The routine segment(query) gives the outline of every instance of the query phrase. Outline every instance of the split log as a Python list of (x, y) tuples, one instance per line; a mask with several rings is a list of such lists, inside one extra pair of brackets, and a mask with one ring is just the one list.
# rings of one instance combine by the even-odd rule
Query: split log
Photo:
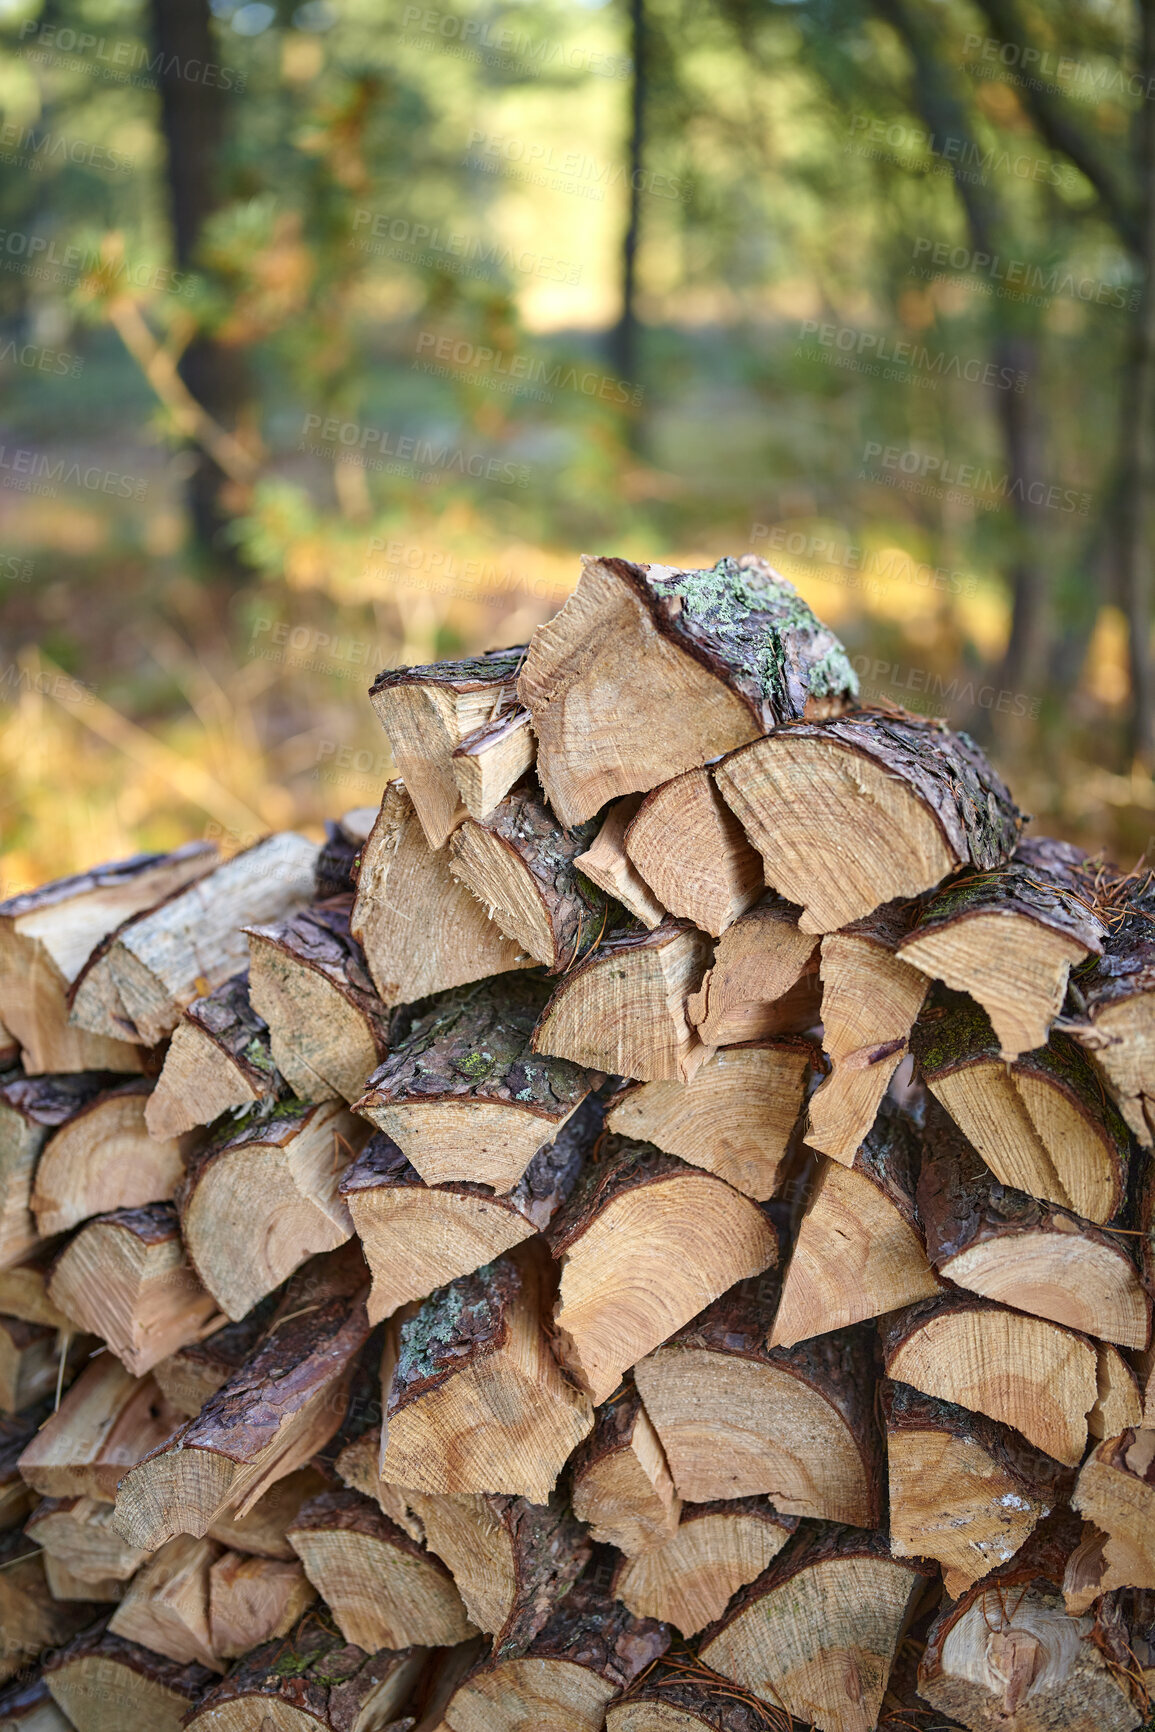
[(449, 1567), (470, 1619), (491, 1637), (490, 1655), (500, 1660), (522, 1655), (568, 1592), (590, 1558), (591, 1546), (583, 1528), (556, 1493), (545, 1506), (531, 1504), (522, 1498), (493, 1495), (449, 1497), (410, 1493), (413, 1509), (423, 1529), (427, 1546)]
[(1083, 1334), (970, 1295), (946, 1293), (896, 1314), (883, 1331), (886, 1374), (943, 1401), (953, 1402), (1013, 1427), (1038, 1448), (1067, 1466), (1077, 1464), (1087, 1443), (1087, 1416), (1097, 1396), (1097, 1358), (1094, 1346)]
[(245, 965), (248, 950), (242, 927), (278, 919), (311, 897), (317, 847), (291, 831), (266, 838), (115, 929), (90, 956), (69, 990), (70, 1019), (81, 1028), (150, 1046), (171, 1034), (191, 1000), (216, 988)]
[(97, 1585), (108, 1581), (121, 1585), (134, 1575), (149, 1555), (142, 1549), (129, 1545), (113, 1525), (113, 1505), (90, 1497), (41, 1500), (26, 1523), (24, 1531), (43, 1551), (45, 1556), (64, 1566), (74, 1578)]
[(513, 1190), (498, 1197), (486, 1186), (460, 1181), (428, 1186), (395, 1143), (378, 1131), (340, 1181), (373, 1278), (368, 1317), (373, 1324), (407, 1304), (494, 1260), (514, 1245), (545, 1229), (574, 1186), (582, 1161), (602, 1131), (601, 1103), (588, 1096), (554, 1139), (535, 1155)]
[(53, 1698), (80, 1732), (181, 1732), (184, 1717), (213, 1681), (213, 1673), (198, 1664), (182, 1665), (166, 1659), (135, 1642), (116, 1636), (102, 1626), (80, 1636), (45, 1662), (45, 1671)]
[(1099, 1225), (1114, 1219), (1127, 1195), (1129, 1144), (1126, 1127), (1078, 1046), (1058, 1032), (1048, 1046), (1027, 1054), (1008, 1067), (1001, 1057), (988, 1019), (982, 1009), (959, 996), (939, 991), (912, 1036), (916, 1058), (928, 1086), (1001, 1183), (1066, 1208)]
[(1067, 1513), (1043, 1522), (1015, 1557), (942, 1610), (932, 1626), (918, 1676), (918, 1694), (935, 1709), (954, 1716), (974, 1732), (1129, 1732), (1142, 1722), (1141, 1693), (1130, 1686), (1135, 1666), (1117, 1610), (1109, 1599), (1100, 1604), (1097, 1616), (1068, 1617), (1061, 1590), (1067, 1563), (1079, 1539), (1079, 1523)]
[(74, 1732), (72, 1724), (54, 1702), (42, 1671), (38, 1669), (30, 1675), (26, 1672), (0, 1691), (0, 1732)]
[(396, 1355), (389, 1382), (380, 1477), (394, 1484), (434, 1493), (501, 1492), (547, 1503), (564, 1462), (593, 1425), (590, 1402), (567, 1382), (551, 1352), (543, 1322), (553, 1276), (532, 1240), (493, 1264), (442, 1289), (400, 1325)]
[(697, 1650), (702, 1661), (759, 1698), (826, 1732), (866, 1732), (875, 1726), (894, 1658), (916, 1600), (927, 1585), (928, 1566), (893, 1558), (884, 1535), (834, 1530), (801, 1536), (752, 1583), (740, 1591), (727, 1613), (703, 1634)]
[(364, 847), (350, 929), (362, 947), (369, 973), (385, 1006), (414, 1002), (433, 993), (508, 971), (529, 967), (533, 960), (500, 931), (465, 885), (450, 873), (448, 852), (435, 852), (426, 839), (406, 786), (397, 780), (387, 784), (377, 820)]
[(59, 1247), (56, 1242), (42, 1243), (34, 1256), (22, 1264), (0, 1271), (0, 1314), (51, 1327), (57, 1330), (70, 1327), (68, 1320), (48, 1296), (48, 1279)]
[(287, 1537), (287, 1530), (305, 1503), (331, 1487), (331, 1478), (311, 1464), (287, 1475), (269, 1487), (245, 1515), (224, 1512), (217, 1516), (208, 1528), (208, 1537), (235, 1552), (251, 1557), (284, 1562), (294, 1562), (296, 1555)]
[(100, 1612), (96, 1603), (56, 1600), (49, 1591), (42, 1556), (30, 1539), (16, 1530), (0, 1535), (0, 1675), (0, 1684), (9, 1681), (25, 1664), (53, 1645), (67, 1642)]
[(798, 722), (735, 752), (714, 772), (719, 786), (763, 858), (767, 883), (803, 908), (799, 923), (803, 932), (826, 933), (845, 927), (895, 899), (919, 896), (962, 866), (988, 871), (1006, 862), (1017, 844), (1022, 818), (1005, 786), (968, 735), (953, 733), (939, 721), (881, 712), (862, 712), (825, 722)]
[(1129, 1428), (1104, 1440), (1093, 1449), (1081, 1469), (1071, 1502), (1106, 1537), (1102, 1550), (1102, 1568), (1096, 1590), (1101, 1593), (1120, 1587), (1155, 1588), (1155, 1430)]
[(106, 1607), (109, 1602), (118, 1603), (125, 1593), (125, 1582), (111, 1577), (97, 1578), (79, 1577), (56, 1559), (45, 1552), (43, 1559), (45, 1577), (49, 1591), (55, 1600), (83, 1601)]
[(134, 1378), (113, 1355), (103, 1352), (87, 1366), (20, 1456), (20, 1470), (29, 1485), (43, 1497), (90, 1497), (111, 1503), (115, 1500), (118, 1482), (126, 1471), (179, 1430), (181, 1415), (166, 1402), (152, 1377)]
[(95, 1344), (90, 1336), (71, 1337), (67, 1328), (62, 1332), (48, 1326), (29, 1323), (19, 1318), (0, 1316), (0, 1415), (13, 1415), (52, 1394), (59, 1377), (70, 1381), (78, 1366)]
[(626, 1371), (736, 1283), (776, 1264), (778, 1248), (775, 1231), (763, 1209), (724, 1182), (646, 1144), (615, 1137), (602, 1145), (598, 1161), (587, 1166), (547, 1232), (548, 1243), (562, 1267), (555, 1321), (560, 1353), (568, 1370), (596, 1404), (608, 1399)]
[(599, 1408), (594, 1431), (575, 1455), (572, 1466), (572, 1495), (574, 1514), (589, 1526), (593, 1540), (614, 1545), (630, 1558), (664, 1546), (676, 1534), (681, 1507), (660, 1443), (631, 1377), (620, 1394)]
[(211, 1651), (221, 1660), (235, 1659), (268, 1640), (287, 1635), (317, 1596), (300, 1563), (266, 1558), (227, 1551), (211, 1567), (209, 1579), (209, 1630)]
[(643, 796), (636, 794), (621, 798), (610, 806), (594, 840), (583, 854), (578, 855), (574, 863), (595, 885), (619, 902), (649, 930), (661, 923), (667, 912), (631, 861), (625, 849), (625, 835), (640, 806)]
[(196, 1664), (221, 1673), (226, 1669), (212, 1647), (209, 1619), (210, 1570), (222, 1551), (212, 1540), (180, 1535), (163, 1544), (135, 1576), (108, 1626), (110, 1633), (136, 1643), (182, 1665)]
[(703, 1061), (689, 1082), (667, 1080), (637, 1084), (616, 1094), (608, 1107), (606, 1122), (610, 1131), (647, 1142), (717, 1176), (751, 1198), (766, 1201), (775, 1191), (803, 1104), (808, 1074), (818, 1055), (814, 1045), (797, 1039), (767, 1039), (722, 1048)]
[[(267, 1643), (241, 1658), (225, 1679), (216, 1682), (189, 1714), (185, 1725), (196, 1732), (376, 1732), (389, 1732), (395, 1716), (406, 1708), (427, 1662), (425, 1650), (386, 1651), (370, 1656), (344, 1640), (323, 1608), (308, 1612), (288, 1637)], [(413, 1724), (406, 1720), (398, 1732)]]
[(576, 858), (593, 842), (597, 820), (564, 831), (534, 786), (524, 785), (509, 793), (483, 823), (468, 817), (453, 834), (449, 846), (450, 870), (471, 892), (508, 939), (554, 974), (565, 972), (599, 943), (607, 929), (624, 924), (625, 913), (575, 867)]
[(538, 772), (551, 804), (565, 825), (583, 822), (615, 796), (647, 790), (802, 715), (837, 715), (857, 690), (857, 681), (838, 639), (819, 623), (792, 586), (756, 555), (722, 559), (712, 570), (684, 571), (612, 558), (584, 559), (581, 580), (560, 611), (534, 632), (518, 684), (519, 699), (530, 710), (538, 743)]
[(547, 1732), (602, 1732), (607, 1705), (669, 1647), (669, 1633), (660, 1623), (634, 1617), (620, 1604), (612, 1601), (596, 1581), (583, 1577), (566, 1596), (523, 1654), (503, 1660), (491, 1654), (480, 1661), (453, 1693), (441, 1724), (450, 1732), (514, 1732), (532, 1727)]
[(26, 1074), (93, 1070), (140, 1071), (144, 1059), (139, 1047), (115, 1035), (89, 1032), (69, 1025), (68, 992), (89, 956), (105, 937), (127, 919), (153, 906), (217, 865), (217, 850), (208, 843), (191, 843), (170, 854), (144, 854), (55, 881), (0, 903), (0, 998), (4, 1004), (5, 1025), (21, 1047)]
[(51, 1403), (47, 1401), (11, 1416), (0, 1416), (0, 1530), (5, 1530), (22, 1524), (36, 1502), (36, 1496), (19, 1470), (20, 1458), (51, 1410)]
[(1101, 956), (1107, 927), (1092, 905), (1093, 887), (1081, 849), (1047, 838), (1029, 838), (1021, 841), (1012, 860), (994, 871), (966, 875), (943, 887), (922, 907), (915, 925), (899, 946), (900, 960), (980, 1002), (990, 1017), (1003, 1059), (1010, 1061), (1046, 1043), (1063, 1006), (1070, 970), (1090, 956)]
[(853, 1165), (856, 1152), (871, 1128), (897, 1068), (907, 1051), (911, 1032), (929, 990), (925, 978), (894, 953), (910, 923), (911, 904), (890, 904), (841, 932), (829, 933), (821, 940), (821, 961), (823, 1045), (833, 1067), (810, 1101), (808, 1144), (847, 1166)]
[(658, 900), (675, 916), (687, 919), (717, 938), (758, 901), (765, 889), (761, 859), (748, 843), (740, 824), (719, 793), (709, 769), (696, 767), (647, 793), (624, 836), (625, 852)]
[(1133, 1367), (1117, 1348), (1108, 1342), (1098, 1341), (1097, 1346), (1097, 1375), (1098, 1393), (1096, 1403), (1088, 1415), (1088, 1432), (1092, 1439), (1115, 1437), (1130, 1427), (1140, 1427), (1143, 1423), (1144, 1403), (1138, 1377)]
[(145, 1111), (152, 1084), (140, 1078), (94, 1094), (47, 1139), (36, 1168), (30, 1203), (41, 1237), (65, 1231), (92, 1216), (117, 1209), (137, 1207), (171, 1198), (183, 1171), (181, 1143), (175, 1138), (153, 1138), (147, 1130)]
[(918, 1213), (926, 1238), (927, 1253), (936, 1271), (950, 1282), (1011, 1307), (1126, 1346), (1145, 1348), (1150, 1335), (1151, 1305), (1143, 1287), (1129, 1237), (1097, 1227), (1071, 1212), (1000, 1184), (941, 1108), (929, 1115), (927, 1148), (918, 1184)]
[(334, 1249), (352, 1237), (352, 1219), (338, 1188), (342, 1171), (361, 1145), (365, 1128), (335, 1101), (304, 1104), (289, 1100), (267, 1113), (255, 1108), (238, 1123), (226, 1122), (218, 1133), (188, 1158), (186, 1173), (175, 1194), (181, 1231), (192, 1264), (207, 1290), (230, 1320), (240, 1320), (310, 1256)]
[(818, 973), (819, 949), (813, 935), (800, 933), (797, 923), (799, 909), (771, 891), (726, 930), (715, 947), (713, 965), (704, 975), (700, 989), (687, 998), (688, 1017), (704, 1044), (723, 1046), (776, 1035), (806, 1032), (821, 1020), (821, 987)]
[(874, 1417), (874, 1343), (865, 1329), (837, 1331), (788, 1349), (765, 1346), (777, 1296), (774, 1282), (766, 1280), (738, 1285), (635, 1368), (635, 1378), (681, 1497), (696, 1502), (769, 1494), (779, 1512), (869, 1527), (880, 1517), (879, 1437)]
[(251, 1006), (248, 971), (232, 976), (208, 995), (194, 999), (183, 1014), (173, 1034), (159, 1078), (144, 1110), (149, 1133), (158, 1138), (176, 1137), (200, 1125), (210, 1124), (227, 1111), (275, 1101), (288, 1092), (273, 1060), (267, 1025)]
[(466, 814), (454, 772), (454, 753), (478, 730), (513, 709), (518, 673), (525, 655), (525, 646), (514, 646), (466, 659), (386, 671), (378, 676), (370, 690), (370, 699), (387, 735), (396, 767), (409, 789), (430, 848), (439, 850)]
[(655, 1618), (670, 1623), (687, 1638), (722, 1616), (733, 1594), (768, 1567), (798, 1527), (798, 1517), (781, 1515), (765, 1497), (683, 1505), (677, 1530), (663, 1545), (622, 1561), (614, 1575), (613, 1593), (636, 1615)]
[(884, 1383), (882, 1393), (887, 1439), (891, 1546), (894, 1556), (932, 1558), (942, 1567), (947, 1593), (956, 1598), (978, 1580), (1013, 1557), (1041, 1521), (1069, 1497), (1074, 1475), (1006, 1426), (951, 1403), (940, 1401), (901, 1383)]
[(384, 1058), (388, 1047), (386, 1013), (378, 998), (361, 950), (349, 931), (352, 893), (301, 910), (279, 924), (247, 928), (250, 945), (249, 989), (252, 1006), (268, 1025), (273, 1061), (296, 1097), (308, 1101), (336, 1098), (352, 1101), (362, 1092), (367, 1078)]
[(533, 1158), (562, 1129), (598, 1080), (587, 1070), (562, 1058), (535, 1057), (534, 1026), (550, 993), (541, 976), (520, 975), (511, 980), (500, 977), (477, 986), (441, 995), (413, 1024), (369, 1082), (355, 1109), (396, 1142), (428, 1185), (460, 1180), (491, 1185), (499, 1194), (513, 1189)]
[(320, 901), (355, 890), (357, 865), (361, 850), (370, 833), (377, 814), (377, 806), (365, 806), (352, 809), (342, 815), (340, 821), (325, 821), (326, 838), (318, 853), (314, 868), (314, 899)]
[(919, 1135), (906, 1115), (885, 1107), (849, 1166), (822, 1157), (784, 1278), (782, 1296), (769, 1339), (769, 1346), (791, 1346), (798, 1341), (876, 1317), (936, 1294), (941, 1286), (930, 1264), (914, 1206), (921, 1150)]
[(687, 1080), (709, 1051), (698, 1038), (687, 1017), (686, 998), (699, 988), (711, 945), (705, 935), (687, 923), (665, 921), (652, 931), (629, 932), (609, 938), (563, 978), (542, 1014), (534, 1038), (534, 1050), (604, 1071), (645, 1081)]
[(41, 1241), (30, 1205), (35, 1168), (48, 1138), (116, 1080), (105, 1072), (83, 1072), (57, 1076), (8, 1078), (0, 1088), (0, 1269), (21, 1263), (40, 1247)]
[(1087, 1050), (1107, 1083), (1131, 1131), (1148, 1148), (1155, 1139), (1155, 1001), (1155, 885), (1149, 877), (1138, 893), (1130, 896), (1105, 941), (1102, 958), (1080, 970), (1071, 986), (1084, 1020), (1071, 1026), (1071, 1032)]
[(174, 1437), (125, 1474), (117, 1489), (117, 1524), (130, 1542), (154, 1549), (180, 1533), (202, 1537), (222, 1514), (247, 1514), (272, 1484), (299, 1468), (335, 1434), (343, 1419), (355, 1359), (368, 1336), (361, 1271), (348, 1256), (320, 1260), (303, 1270), (287, 1288), (276, 1318), (245, 1364)]
[(244, 1363), (273, 1319), (278, 1299), (269, 1294), (239, 1321), (227, 1323), (201, 1340), (184, 1346), (170, 1356), (159, 1361), (152, 1369), (152, 1373), (165, 1398), (182, 1414), (190, 1418), (195, 1417), (206, 1402)]
[(530, 723), (529, 712), (518, 705), (466, 734), (452, 754), (451, 767), (461, 800), (470, 817), (478, 821), (484, 820), (533, 765), (536, 757), (536, 742)]
[(201, 1338), (218, 1324), (219, 1312), (188, 1262), (172, 1204), (161, 1203), (98, 1217), (79, 1231), (55, 1263), (49, 1287), (50, 1296), (76, 1327), (101, 1337), (134, 1375), (141, 1376), (178, 1348)]
[(621, 1698), (607, 1709), (606, 1732), (767, 1732), (772, 1723), (766, 1707), (760, 1700), (687, 1657), (680, 1655), (675, 1659), (663, 1661), (648, 1669)]
[(389, 1520), (375, 1503), (351, 1490), (323, 1492), (301, 1509), (287, 1533), (311, 1583), (327, 1604), (345, 1639), (373, 1654), (382, 1648), (397, 1649), (412, 1645), (451, 1646), (476, 1634), (448, 1567)]

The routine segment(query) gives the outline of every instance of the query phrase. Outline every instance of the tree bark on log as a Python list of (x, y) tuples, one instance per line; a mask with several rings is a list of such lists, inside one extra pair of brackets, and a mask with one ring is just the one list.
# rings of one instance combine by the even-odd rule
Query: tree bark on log
[(299, 1561), (288, 1562), (226, 1551), (211, 1568), (209, 1582), (209, 1629), (211, 1650), (222, 1660), (238, 1658), (264, 1642), (287, 1635), (317, 1596)]
[(94, 1215), (123, 1208), (133, 1208), (170, 1199), (182, 1175), (182, 1145), (178, 1139), (150, 1137), (144, 1116), (152, 1084), (136, 1078), (89, 1097), (44, 1143), (36, 1168), (29, 1202), (42, 1238), (65, 1231)]
[(616, 801), (609, 807), (594, 840), (583, 854), (578, 855), (574, 863), (594, 884), (619, 902), (649, 930), (661, 924), (667, 912), (631, 861), (625, 849), (625, 835), (644, 797), (636, 793)]
[(533, 766), (536, 758), (536, 743), (527, 709), (516, 706), (467, 734), (452, 754), (451, 767), (461, 800), (470, 817), (480, 822), (487, 818), (504, 797)]
[(72, 1725), (51, 1697), (43, 1671), (38, 1669), (30, 1674), (26, 1671), (5, 1688), (0, 1689), (0, 1732), (74, 1732)]
[(598, 1162), (588, 1165), (546, 1234), (552, 1251), (562, 1266), (555, 1323), (563, 1363), (596, 1404), (610, 1397), (625, 1372), (736, 1283), (777, 1264), (777, 1235), (765, 1212), (725, 1182), (649, 1145), (615, 1138), (601, 1147)]
[(681, 1654), (676, 1660), (658, 1661), (607, 1711), (606, 1732), (767, 1732), (773, 1724), (764, 1703)]
[(220, 1674), (226, 1668), (212, 1648), (210, 1625), (210, 1571), (221, 1555), (222, 1548), (210, 1539), (178, 1535), (159, 1548), (134, 1578), (109, 1623), (109, 1633), (127, 1639), (182, 1665), (197, 1664)]
[(53, 1697), (72, 1723), (86, 1732), (181, 1732), (184, 1715), (194, 1706), (214, 1680), (214, 1674), (199, 1664), (180, 1665), (108, 1630), (106, 1626), (96, 1626), (44, 1661), (45, 1673)]
[(1133, 897), (1105, 941), (1102, 958), (1078, 971), (1072, 986), (1087, 1021), (1071, 1029), (1102, 1074), (1133, 1134), (1148, 1148), (1155, 1139), (1155, 1004), (1155, 887), (1149, 885)]
[(0, 1531), (22, 1525), (37, 1501), (36, 1495), (20, 1472), (19, 1463), (21, 1456), (51, 1411), (51, 1404), (47, 1401), (11, 1416), (0, 1416)]
[(521, 975), (512, 980), (501, 978), (442, 995), (416, 1020), (369, 1082), (355, 1109), (395, 1141), (427, 1184), (461, 1181), (487, 1184), (500, 1194), (515, 1188), (535, 1155), (561, 1131), (598, 1079), (587, 1069), (562, 1058), (536, 1056), (534, 1029), (548, 996), (548, 987), (539, 975)]
[(583, 822), (616, 796), (647, 790), (760, 736), (779, 724), (805, 715), (837, 715), (858, 688), (840, 641), (819, 623), (791, 585), (756, 556), (721, 560), (712, 570), (684, 571), (612, 558), (584, 559), (580, 583), (557, 615), (534, 633), (518, 683), (519, 700), (530, 710), (538, 743), (538, 772), (550, 803), (565, 825)]
[(690, 1637), (721, 1617), (734, 1594), (768, 1567), (798, 1527), (798, 1517), (781, 1515), (765, 1497), (683, 1505), (677, 1531), (662, 1545), (633, 1558), (625, 1558), (615, 1571), (613, 1592), (636, 1616), (647, 1616), (672, 1624), (683, 1636)]
[(371, 701), (387, 735), (399, 776), (405, 779), (430, 849), (440, 849), (466, 813), (454, 772), (454, 754), (478, 729), (503, 717), (514, 705), (517, 676), (526, 652), (522, 645), (467, 659), (387, 671), (379, 675), (370, 690)]
[(4, 1633), (0, 1650), (0, 1683), (7, 1683), (27, 1663), (55, 1645), (66, 1643), (100, 1612), (97, 1603), (56, 1600), (49, 1590), (43, 1558), (30, 1539), (17, 1530), (0, 1535), (0, 1629)]
[(756, 903), (765, 891), (761, 859), (747, 841), (741, 825), (720, 796), (709, 769), (697, 767), (647, 793), (624, 835), (625, 853), (659, 901), (675, 916), (686, 919), (717, 938)]
[(703, 977), (701, 987), (689, 997), (687, 1007), (690, 1022), (706, 1045), (725, 1046), (776, 1035), (806, 1032), (820, 1020), (821, 988), (818, 973), (819, 948), (813, 936), (798, 931), (799, 908), (770, 891), (725, 931), (715, 948), (713, 964)]
[(168, 1441), (180, 1428), (183, 1416), (166, 1402), (152, 1376), (133, 1378), (113, 1355), (102, 1354), (87, 1366), (20, 1456), (20, 1471), (28, 1483), (43, 1497), (91, 1497), (113, 1503), (121, 1477), (151, 1451)]
[(148, 909), (126, 920), (93, 951), (69, 990), (70, 1022), (89, 1031), (150, 1046), (171, 1034), (191, 1000), (217, 987), (244, 966), (248, 956), (243, 926), (279, 919), (311, 898), (317, 846), (287, 831), (258, 843)]
[(238, 1322), (228, 1322), (200, 1341), (186, 1345), (154, 1366), (152, 1373), (165, 1398), (186, 1417), (195, 1417), (205, 1403), (243, 1364), (272, 1320), (278, 1302), (275, 1295), (268, 1295)]
[(101, 941), (125, 920), (149, 908), (214, 867), (218, 860), (216, 849), (208, 843), (191, 843), (170, 854), (139, 855), (46, 884), (34, 891), (0, 902), (0, 996), (4, 1005), (6, 1028), (21, 1047), (25, 1074), (95, 1070), (140, 1071), (145, 1055), (130, 1041), (69, 1026), (68, 991), (84, 963)]
[(211, 1124), (226, 1111), (275, 1102), (289, 1092), (273, 1060), (267, 1025), (251, 1006), (248, 971), (231, 977), (208, 995), (192, 1000), (174, 1031), (161, 1072), (145, 1107), (145, 1121), (151, 1135), (158, 1138), (177, 1137), (201, 1125)]
[(349, 810), (337, 822), (326, 820), (326, 841), (321, 846), (314, 868), (314, 889), (316, 902), (355, 891), (361, 851), (370, 834), (377, 815), (377, 806), (366, 806)]
[(598, 1411), (594, 1432), (579, 1448), (572, 1462), (572, 1494), (574, 1514), (589, 1526), (592, 1540), (613, 1545), (630, 1558), (664, 1546), (676, 1534), (681, 1507), (660, 1442), (631, 1377), (627, 1378), (621, 1394), (604, 1404)]
[(962, 866), (990, 870), (1006, 862), (1017, 844), (1022, 818), (1004, 784), (970, 739), (928, 719), (859, 711), (828, 722), (797, 722), (732, 754), (714, 773), (719, 786), (763, 858), (767, 884), (804, 908), (799, 923), (802, 932), (829, 933), (865, 917), (885, 903), (922, 894)]

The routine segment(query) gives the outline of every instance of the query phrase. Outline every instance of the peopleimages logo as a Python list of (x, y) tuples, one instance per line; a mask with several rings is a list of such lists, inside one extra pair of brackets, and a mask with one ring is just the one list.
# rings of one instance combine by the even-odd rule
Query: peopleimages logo
[[(20, 40), (25, 43), (34, 37), (36, 50), (23, 49), (28, 58), (60, 64), (64, 56), (75, 56), (75, 64), (111, 82), (129, 82), (155, 88), (157, 78), (204, 84), (209, 87), (243, 92), (247, 75), (234, 69), (198, 59), (185, 59), (159, 51), (151, 54), (144, 45), (124, 39), (111, 39), (88, 32), (31, 19), (21, 25)], [(144, 79), (133, 77), (142, 71), (149, 76)]]
[(1036, 507), (1087, 516), (1093, 495), (1035, 479), (992, 471), (975, 464), (958, 463), (947, 457), (868, 441), (864, 447), (863, 463), (881, 460), (881, 470), (864, 470), (859, 477), (935, 497), (971, 495), (982, 509), (994, 509), (1000, 502), (1018, 499)]

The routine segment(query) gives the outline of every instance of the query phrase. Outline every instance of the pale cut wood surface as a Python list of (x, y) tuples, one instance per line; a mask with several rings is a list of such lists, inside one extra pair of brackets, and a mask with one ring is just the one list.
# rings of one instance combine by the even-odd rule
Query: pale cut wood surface
[(764, 891), (761, 859), (747, 841), (739, 821), (722, 799), (707, 768), (696, 768), (656, 788), (645, 797), (624, 836), (626, 854), (656, 897), (673, 915), (685, 918), (717, 938), (757, 901)]

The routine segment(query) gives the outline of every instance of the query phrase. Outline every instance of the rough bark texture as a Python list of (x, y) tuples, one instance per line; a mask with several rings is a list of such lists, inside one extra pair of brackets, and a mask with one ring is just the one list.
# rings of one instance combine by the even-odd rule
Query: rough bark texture
[(901, 942), (913, 942), (941, 925), (982, 913), (1004, 913), (1028, 919), (1074, 939), (1090, 954), (1101, 955), (1108, 928), (1093, 905), (1093, 886), (1085, 854), (1074, 845), (1044, 837), (1023, 837), (1011, 858), (999, 868), (965, 874), (943, 886), (923, 904), (912, 931)]
[(354, 891), (360, 854), (376, 816), (375, 807), (355, 808), (336, 822), (327, 820), (325, 824), (326, 838), (318, 853), (314, 870), (315, 900), (322, 901)]
[(1155, 886), (1149, 878), (1129, 899), (1124, 908), (1118, 908), (1101, 957), (1077, 970), (1072, 977), (1071, 995), (1085, 1020), (1071, 1030), (1086, 1047), (1113, 1093), (1133, 1133), (1149, 1148), (1155, 1135), (1155, 1087), (1150, 1081), (1155, 1043)]
[(214, 1679), (214, 1674), (199, 1664), (180, 1664), (112, 1633), (102, 1623), (46, 1657), (43, 1666), (53, 1696), (76, 1725), (121, 1726), (124, 1732), (178, 1732), (182, 1715), (194, 1706)]
[(271, 1294), (262, 1299), (242, 1320), (227, 1323), (203, 1340), (184, 1347), (154, 1366), (152, 1374), (167, 1400), (183, 1414), (194, 1418), (205, 1403), (243, 1364), (272, 1320), (278, 1304), (277, 1294)]
[(710, 1732), (767, 1732), (774, 1725), (769, 1707), (751, 1694), (739, 1691), (729, 1680), (723, 1680), (688, 1655), (671, 1662), (659, 1661), (608, 1710), (606, 1723), (608, 1732), (666, 1732), (672, 1723), (666, 1716), (671, 1713), (684, 1717), (677, 1721), (677, 1732), (687, 1732), (699, 1723)]
[(267, 1024), (252, 1007), (249, 992), (249, 975), (247, 969), (189, 1005), (176, 1029), (159, 1079), (146, 1108), (145, 1118), (152, 1135), (178, 1135), (195, 1125), (212, 1122), (221, 1111), (254, 1103), (277, 1101), (289, 1091), (273, 1060)]
[(15, 1076), (3, 1079), (0, 1088), (0, 1269), (21, 1263), (39, 1244), (37, 1224), (31, 1209), (34, 1176), (39, 1156), (50, 1136), (118, 1080), (107, 1072), (78, 1072), (70, 1074), (36, 1077)]

